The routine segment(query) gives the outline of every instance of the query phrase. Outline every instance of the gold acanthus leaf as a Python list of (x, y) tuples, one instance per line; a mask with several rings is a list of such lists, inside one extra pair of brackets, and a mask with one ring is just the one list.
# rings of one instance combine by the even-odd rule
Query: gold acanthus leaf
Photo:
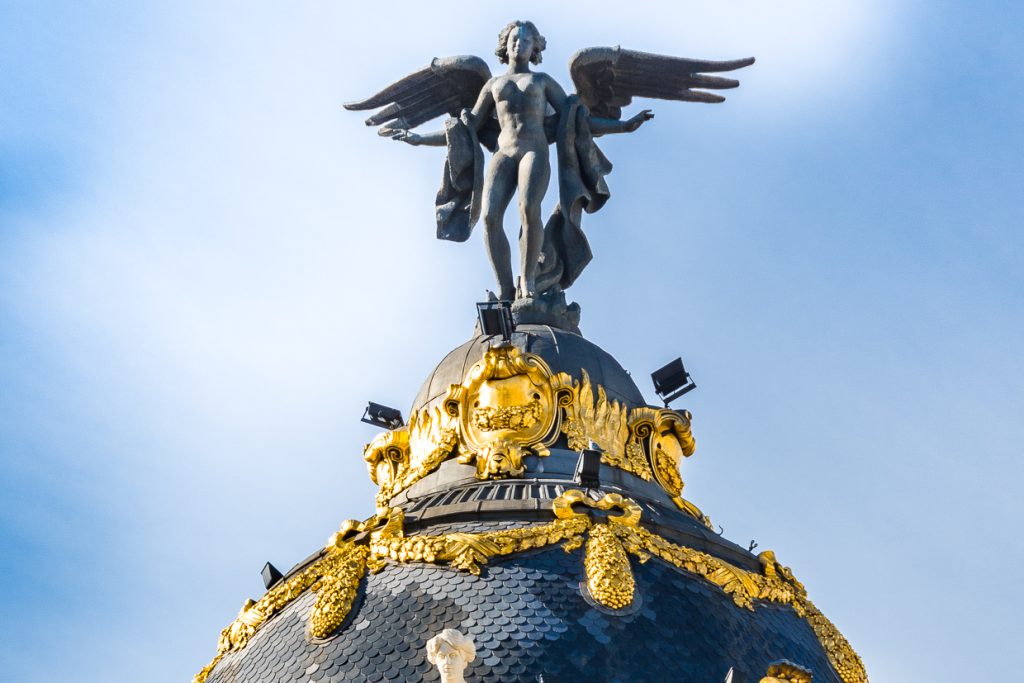
[(562, 432), (566, 435), (569, 449), (578, 451), (589, 447), (591, 440), (602, 449), (602, 462), (628, 471), (646, 480), (651, 480), (652, 474), (643, 447), (637, 439), (631, 438), (630, 413), (626, 406), (608, 397), (604, 387), (598, 385), (596, 391), (586, 370), (581, 370), (582, 380), (571, 384), (571, 399), (559, 402), (565, 412), (562, 424)]

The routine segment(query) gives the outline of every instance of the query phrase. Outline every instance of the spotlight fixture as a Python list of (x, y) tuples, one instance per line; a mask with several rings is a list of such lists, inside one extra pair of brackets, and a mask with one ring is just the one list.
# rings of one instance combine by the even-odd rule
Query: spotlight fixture
[(511, 303), (507, 301), (492, 300), (485, 302), (480, 302), (476, 304), (480, 329), (482, 334), (488, 336), (494, 336), (501, 335), (503, 341), (507, 342), (511, 340), (511, 335), (514, 329), (514, 324), (511, 311)]
[(267, 562), (263, 568), (261, 573), (265, 587), (268, 590), (284, 578), (282, 574), (272, 563)]
[(369, 402), (361, 419), (362, 422), (382, 428), (392, 430), (403, 426), (404, 422), (400, 411), (396, 409), (372, 402)]
[(664, 403), (666, 408), (675, 399), (696, 388), (695, 384), (685, 369), (681, 358), (677, 358), (656, 371), (651, 375), (655, 390)]
[(600, 487), (600, 463), (602, 452), (595, 443), (591, 441), (589, 447), (581, 451), (576, 467), (574, 475), (574, 480), (576, 484), (588, 489), (596, 489)]

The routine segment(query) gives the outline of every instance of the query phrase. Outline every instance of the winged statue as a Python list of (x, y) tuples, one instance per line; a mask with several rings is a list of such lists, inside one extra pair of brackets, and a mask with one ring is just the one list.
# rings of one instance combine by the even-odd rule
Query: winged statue
[[(495, 55), (508, 69), (494, 76), (483, 59), (471, 55), (438, 59), (366, 99), (344, 105), (348, 110), (378, 110), (365, 121), (382, 135), (413, 145), (448, 147), (442, 180), (436, 201), (437, 237), (458, 242), (467, 240), (482, 214), (485, 245), (498, 282), (497, 298), (523, 305), (539, 298), (562, 297), (593, 256), (581, 226), (582, 213), (598, 211), (611, 196), (604, 178), (613, 166), (593, 141), (598, 136), (635, 131), (654, 116), (649, 109), (622, 120), (622, 110), (636, 98), (715, 103), (725, 98), (708, 90), (736, 88), (739, 81), (711, 74), (731, 71), (753, 64), (753, 58), (724, 61), (710, 61), (671, 57), (613, 47), (590, 47), (574, 53), (569, 66), (576, 93), (568, 95), (553, 77), (529, 68), (539, 63), (547, 42), (531, 21), (514, 21), (501, 30)], [(513, 277), (510, 244), (503, 228), (503, 216), (517, 190), (520, 225), (520, 275), (517, 283)], [(548, 145), (556, 144), (558, 205), (545, 224), (540, 207), (551, 179)], [(442, 115), (448, 115), (442, 130), (418, 134), (411, 130)], [(490, 164), (485, 164), (482, 147), (491, 152)]]

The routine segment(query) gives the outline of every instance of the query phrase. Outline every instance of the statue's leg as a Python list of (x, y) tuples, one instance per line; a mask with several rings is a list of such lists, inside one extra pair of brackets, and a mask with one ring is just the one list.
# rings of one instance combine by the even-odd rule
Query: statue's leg
[(536, 294), (535, 285), (543, 239), (543, 223), (541, 215), (541, 203), (546, 192), (550, 178), (550, 165), (548, 157), (548, 149), (546, 145), (541, 152), (530, 151), (523, 156), (519, 168), (519, 210), (521, 223), (520, 244), (521, 268), (520, 297), (531, 297)]
[(515, 298), (515, 289), (512, 272), (510, 245), (503, 229), (503, 217), (516, 187), (517, 164), (515, 160), (499, 151), (494, 154), (486, 176), (483, 188), (482, 208), (484, 227), (484, 240), (486, 249), (497, 279), (499, 290), (498, 297), (502, 300), (511, 300)]

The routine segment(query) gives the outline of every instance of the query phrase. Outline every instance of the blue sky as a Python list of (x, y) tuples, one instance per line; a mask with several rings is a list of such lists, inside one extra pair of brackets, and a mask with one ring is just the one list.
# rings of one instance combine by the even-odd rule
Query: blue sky
[[(373, 432), (356, 421), (367, 398), (407, 407), (434, 363), (471, 333), (474, 303), (491, 283), (479, 236), (460, 246), (433, 239), (432, 202), (440, 171), (440, 152), (381, 141), (340, 106), (442, 55), (473, 53), (488, 58), (508, 10), (397, 3), (358, 12), (342, 3), (0, 2), (0, 664), (12, 681), (185, 681), (213, 655), (217, 635), (246, 597), (258, 595), (265, 560), (287, 568), (321, 545), (342, 520), (370, 515), (373, 491), (360, 456)], [(583, 331), (640, 377), (681, 353), (700, 387), (682, 402), (694, 412), (698, 451), (683, 468), (688, 493), (734, 541), (773, 548), (858, 649), (876, 682), (1005, 678), (1007, 655), (1019, 649), (1020, 584), (1024, 421), (1022, 226), (1024, 222), (1024, 63), (1018, 55), (1022, 6), (1012, 3), (794, 1), (721, 3), (586, 4), (586, 12), (525, 1), (513, 13), (534, 20), (549, 39), (543, 68), (567, 85), (566, 60), (577, 47), (608, 45), (705, 58), (758, 57), (723, 106), (651, 103), (658, 117), (638, 133), (601, 142), (615, 166), (610, 204), (585, 222), (597, 258), (570, 293), (583, 307)]]

